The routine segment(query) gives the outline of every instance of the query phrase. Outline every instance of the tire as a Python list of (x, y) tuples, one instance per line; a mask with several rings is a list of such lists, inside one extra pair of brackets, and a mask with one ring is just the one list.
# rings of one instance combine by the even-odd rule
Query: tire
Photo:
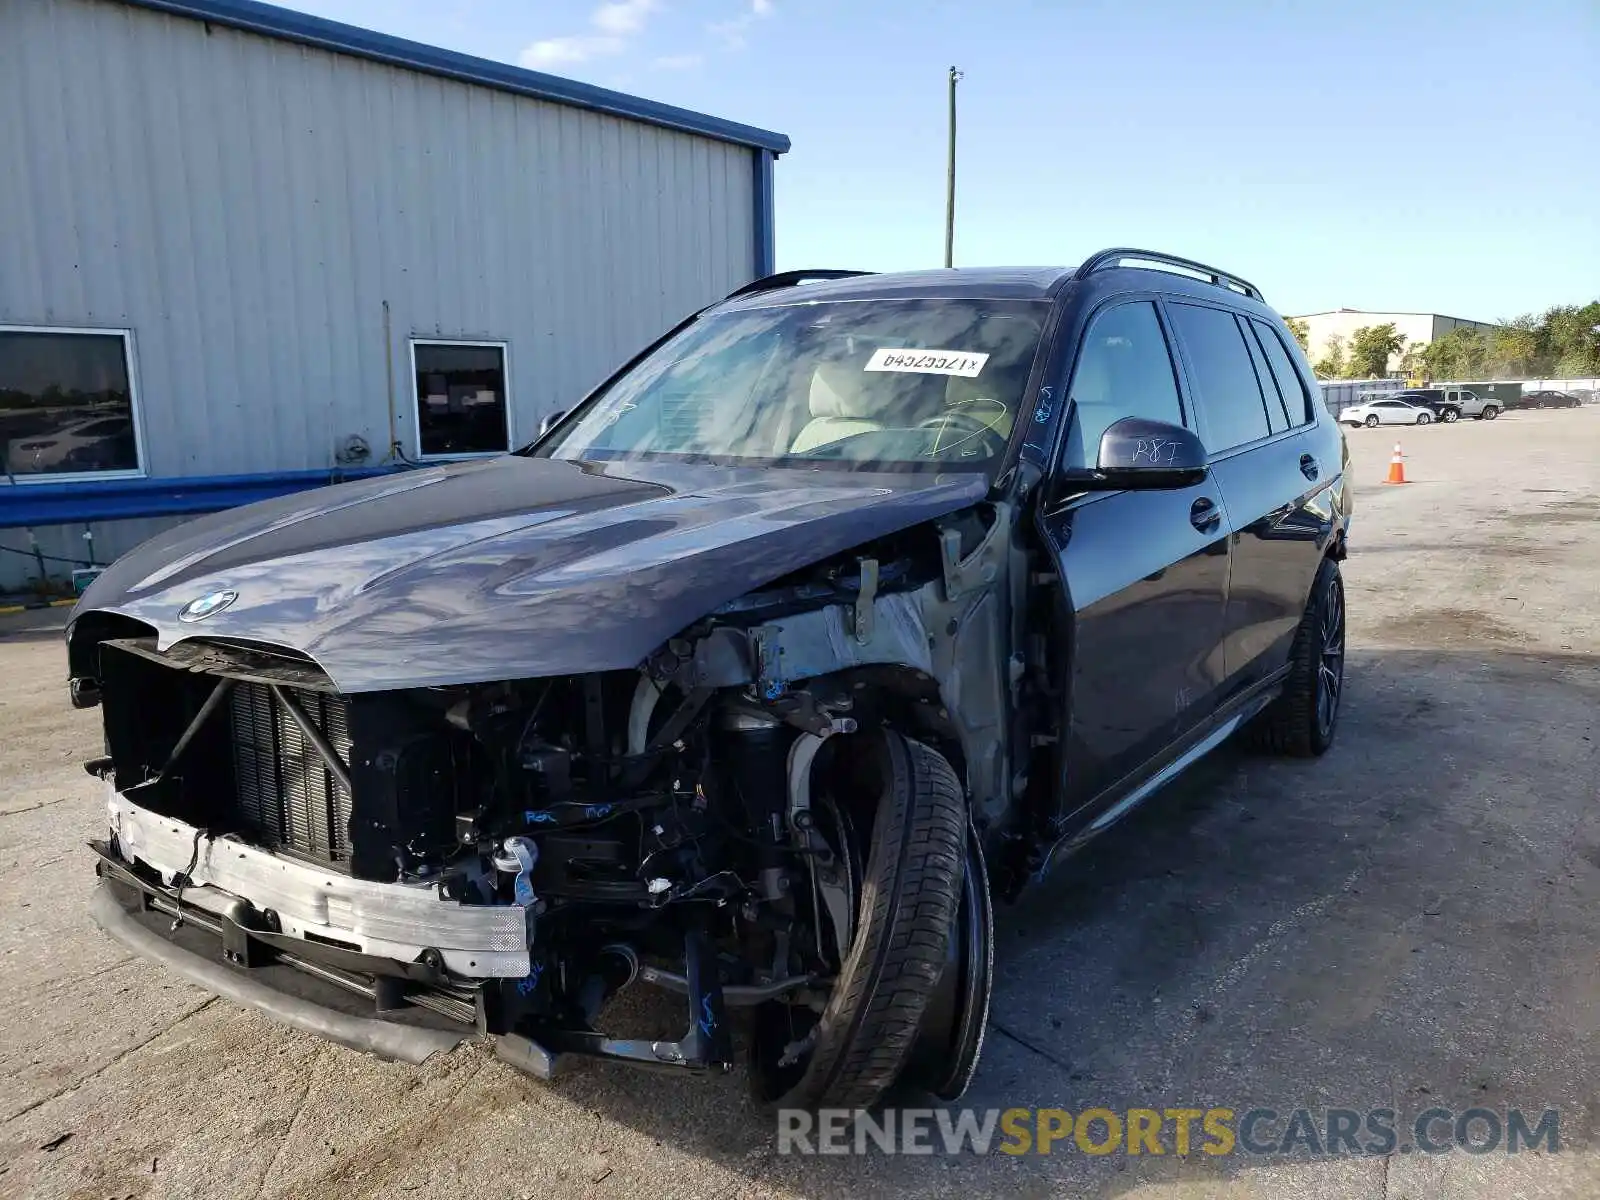
[(963, 787), (948, 762), (935, 751), (889, 730), (879, 731), (869, 756), (882, 783), (861, 889), (862, 904), (852, 942), (815, 1031), (815, 1043), (802, 1069), (781, 1066), (772, 1052), (785, 1036), (782, 1025), (797, 1011), (776, 1003), (761, 1006), (750, 1042), (752, 1088), (759, 1103), (776, 1108), (868, 1108), (897, 1080), (915, 1044), (924, 1012), (941, 976), (951, 931), (955, 929), (962, 899), (967, 820)]
[[(1344, 622), (1344, 591), (1338, 563), (1325, 558), (1317, 573), (1306, 608), (1296, 632), (1290, 655), (1290, 672), (1282, 693), (1248, 726), (1247, 739), (1254, 748), (1270, 753), (1295, 757), (1319, 757), (1331, 746), (1336, 732), (1343, 681)], [(1334, 645), (1327, 644), (1330, 623), (1335, 638)]]
[(1483, 419), (1491, 421), (1495, 420), (1498, 416), (1500, 411), (1498, 407), (1494, 406), (1488, 406), (1483, 411), (1482, 415)]
[(1370, 415), (1365, 418), (1364, 424), (1369, 428), (1376, 428), (1380, 422), (1378, 415)]
[(1459, 418), (1460, 414), (1458, 410), (1451, 408), (1447, 408), (1440, 414), (1440, 421), (1444, 423), (1455, 423)]
[(1419, 426), (1430, 424), (1432, 420), (1431, 414), (1424, 412), (1420, 412), (1416, 419), (1415, 424)]

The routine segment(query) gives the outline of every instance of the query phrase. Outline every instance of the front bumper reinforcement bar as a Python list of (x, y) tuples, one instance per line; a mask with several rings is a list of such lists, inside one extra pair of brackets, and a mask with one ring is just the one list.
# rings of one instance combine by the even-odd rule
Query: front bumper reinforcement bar
[(418, 1065), (436, 1053), (447, 1052), (475, 1031), (467, 1027), (459, 1033), (405, 1025), (343, 1013), (274, 989), (243, 974), (219, 960), (212, 960), (165, 939), (136, 920), (102, 883), (96, 890), (90, 904), (90, 914), (103, 931), (135, 953), (154, 960), (192, 984), (230, 1000), (257, 1009), (281, 1023), (354, 1049)]

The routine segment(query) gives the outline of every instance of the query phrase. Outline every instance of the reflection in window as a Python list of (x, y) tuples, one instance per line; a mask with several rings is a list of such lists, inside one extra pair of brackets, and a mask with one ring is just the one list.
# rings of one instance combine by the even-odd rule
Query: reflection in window
[(700, 318), (612, 383), (557, 443), (540, 451), (566, 460), (641, 455), (700, 457), (732, 462), (766, 462), (800, 458), (819, 465), (948, 464), (981, 471), (1005, 450), (1041, 338), (1045, 307), (1032, 301), (874, 299), (737, 309)]
[(1243, 334), (1231, 312), (1189, 304), (1172, 304), (1170, 309), (1192, 369), (1191, 383), (1195, 385), (1205, 417), (1207, 450), (1217, 453), (1266, 437), (1270, 433), (1262, 392)]
[(1083, 341), (1068, 394), (1073, 405), (1062, 465), (1074, 469), (1092, 468), (1097, 464), (1100, 440), (1107, 426), (1126, 417), (1138, 417), (1182, 425), (1183, 417), (1169, 349), (1154, 305), (1144, 301), (1114, 306), (1096, 315)]
[(508, 451), (509, 439), (504, 344), (494, 343), (446, 343), (417, 341), (413, 343), (420, 455), (424, 457)]
[(0, 328), (0, 439), (6, 473), (13, 478), (109, 472), (135, 472), (139, 470), (126, 335), (120, 332), (13, 329)]
[(1295, 368), (1279, 334), (1265, 323), (1251, 319), (1256, 333), (1265, 351), (1291, 426), (1303, 425), (1314, 419), (1314, 412), (1303, 380)]

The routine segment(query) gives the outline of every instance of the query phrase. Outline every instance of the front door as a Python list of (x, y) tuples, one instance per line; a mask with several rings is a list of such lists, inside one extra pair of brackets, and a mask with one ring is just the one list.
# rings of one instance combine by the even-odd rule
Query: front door
[[(1229, 523), (1219, 490), (1210, 480), (1189, 488), (1061, 495), (1039, 517), (1039, 527), (1057, 562), (1067, 633), (1065, 715), (1059, 730), (1059, 813), (1065, 820), (1061, 833), (1087, 821), (1138, 780), (1133, 774), (1209, 713), (1223, 681), (1221, 648), (1228, 572)], [(1094, 467), (1101, 433), (1115, 420), (1132, 416), (1187, 424), (1167, 339), (1154, 301), (1115, 302), (1091, 318), (1070, 380), (1067, 436), (1057, 469)]]

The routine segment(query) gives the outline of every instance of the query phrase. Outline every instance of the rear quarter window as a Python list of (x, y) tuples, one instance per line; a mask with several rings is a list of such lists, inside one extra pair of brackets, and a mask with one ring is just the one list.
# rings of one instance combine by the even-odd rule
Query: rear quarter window
[(1256, 334), (1260, 345), (1264, 351), (1290, 424), (1295, 427), (1315, 420), (1311, 397), (1303, 377), (1297, 369), (1280, 333), (1267, 322), (1251, 317), (1248, 322)]

